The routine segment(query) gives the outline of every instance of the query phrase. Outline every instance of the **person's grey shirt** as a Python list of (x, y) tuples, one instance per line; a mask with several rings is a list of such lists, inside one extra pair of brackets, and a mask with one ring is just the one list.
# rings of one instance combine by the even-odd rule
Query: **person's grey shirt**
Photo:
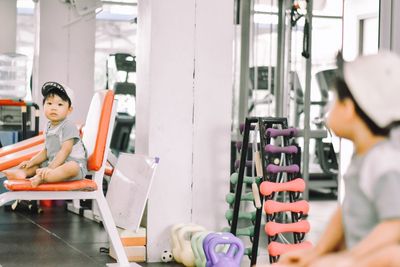
[(363, 156), (353, 156), (351, 163), (344, 177), (345, 189), (345, 196), (343, 204), (343, 221), (345, 232), (345, 239), (348, 250), (353, 247), (368, 235), (377, 225), (383, 221), (391, 219), (400, 219), (400, 139), (391, 138), (375, 145), (368, 153)]
[(45, 145), (47, 152), (48, 161), (42, 165), (46, 166), (51, 163), (54, 159), (56, 155), (61, 149), (62, 143), (73, 138), (74, 144), (70, 153), (65, 162), (74, 161), (78, 163), (80, 167), (81, 171), (80, 176), (72, 179), (81, 179), (85, 177), (87, 173), (87, 155), (86, 150), (80, 137), (79, 132), (75, 124), (69, 120), (65, 119), (56, 126), (54, 128), (48, 121), (45, 133)]

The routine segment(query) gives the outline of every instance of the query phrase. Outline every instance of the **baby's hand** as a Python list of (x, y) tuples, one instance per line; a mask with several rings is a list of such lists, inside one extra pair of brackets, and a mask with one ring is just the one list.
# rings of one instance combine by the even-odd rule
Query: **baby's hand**
[(36, 170), (36, 174), (40, 176), (44, 179), (46, 179), (48, 175), (52, 170), (51, 168), (46, 167), (44, 168), (40, 168)]

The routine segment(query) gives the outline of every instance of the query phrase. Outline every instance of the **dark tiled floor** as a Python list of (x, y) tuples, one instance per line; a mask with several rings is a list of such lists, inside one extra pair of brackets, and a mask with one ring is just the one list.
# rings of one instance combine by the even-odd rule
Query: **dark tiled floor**
[[(40, 214), (34, 214), (22, 211), (16, 212), (4, 211), (3, 207), (0, 207), (0, 267), (14, 267), (27, 266), (54, 267), (59, 266), (64, 267), (87, 267), (104, 266), (115, 261), (106, 254), (98, 252), (101, 247), (108, 247), (108, 237), (103, 227), (99, 224), (90, 220), (67, 211), (62, 207), (44, 208), (44, 212)], [(337, 204), (336, 201), (328, 200), (330, 197), (323, 196), (316, 197), (314, 194), (313, 198), (324, 199), (310, 202), (311, 206), (311, 211), (308, 220), (310, 221), (312, 231), (307, 235), (307, 239), (315, 243), (324, 229), (326, 224)], [(142, 266), (159, 267), (182, 266), (175, 263), (141, 263)], [(265, 251), (261, 250), (258, 263), (266, 263), (268, 259)], [(262, 243), (261, 248), (267, 245)]]
[[(40, 214), (34, 214), (24, 211), (14, 212), (6, 211), (2, 206), (0, 209), (0, 267), (39, 266), (44, 267), (51, 266), (92, 267), (103, 266), (107, 263), (111, 263), (116, 262), (107, 254), (98, 252), (101, 247), (108, 247), (108, 240), (107, 235), (102, 226), (97, 223), (67, 211), (62, 207), (44, 208), (44, 212)], [(180, 266), (175, 264), (170, 264), (161, 263), (157, 264), (140, 264), (143, 266)]]

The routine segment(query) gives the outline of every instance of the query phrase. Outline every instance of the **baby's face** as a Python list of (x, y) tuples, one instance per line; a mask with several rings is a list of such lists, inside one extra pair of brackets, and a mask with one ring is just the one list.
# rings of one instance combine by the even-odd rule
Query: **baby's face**
[(47, 119), (49, 119), (52, 124), (52, 125), (56, 125), (67, 117), (72, 110), (67, 101), (62, 100), (59, 96), (55, 95), (51, 96), (49, 96), (46, 100), (44, 104), (44, 112)]

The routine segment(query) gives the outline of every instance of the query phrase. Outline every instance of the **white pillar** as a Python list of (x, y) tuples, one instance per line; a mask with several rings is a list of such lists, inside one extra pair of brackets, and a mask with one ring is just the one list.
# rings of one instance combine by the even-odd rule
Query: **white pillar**
[(387, 0), (381, 0), (380, 3), (380, 49), (391, 50), (400, 53), (400, 5), (399, 1)]
[(148, 235), (148, 258), (149, 262), (160, 261), (161, 250), (170, 249), (170, 228), (174, 223), (191, 222), (200, 224), (211, 230), (218, 230), (227, 225), (224, 214), (228, 206), (224, 201), (224, 197), (229, 191), (230, 141), (233, 66), (233, 0), (201, 0), (144, 1), (140, 0), (138, 6), (137, 85), (136, 152), (160, 157), (160, 163), (150, 195), (148, 206), (147, 231)]
[(0, 53), (15, 53), (16, 49), (16, 41), (17, 19), (17, 0), (0, 0), (0, 25), (2, 25), (0, 28)]
[(70, 4), (52, 0), (40, 0), (37, 6), (37, 34), (38, 38), (35, 49), (35, 65), (33, 98), (37, 103), (42, 103), (41, 86), (47, 81), (56, 81), (69, 85), (75, 94), (75, 100), (73, 104), (74, 110), (70, 117), (70, 119), (78, 123), (84, 123), (94, 89), (94, 61), (95, 39), (95, 17), (88, 18), (84, 18), (72, 24), (67, 25), (76, 20), (77, 16), (75, 11)]

